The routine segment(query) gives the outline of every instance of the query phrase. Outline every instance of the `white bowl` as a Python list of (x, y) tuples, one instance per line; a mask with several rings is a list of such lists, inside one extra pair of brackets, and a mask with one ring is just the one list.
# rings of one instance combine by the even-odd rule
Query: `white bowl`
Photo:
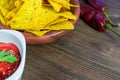
[(24, 37), (20, 32), (12, 30), (8, 30), (2, 29), (0, 31), (0, 43), (1, 41), (4, 42), (10, 42), (15, 44), (18, 48), (20, 52), (21, 56), (21, 61), (18, 68), (17, 69), (11, 76), (6, 79), (7, 80), (21, 80), (24, 69), (26, 56), (26, 42)]

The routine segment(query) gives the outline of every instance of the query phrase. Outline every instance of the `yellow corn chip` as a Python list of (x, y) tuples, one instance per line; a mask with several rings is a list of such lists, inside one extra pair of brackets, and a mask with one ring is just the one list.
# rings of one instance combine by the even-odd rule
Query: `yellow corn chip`
[(74, 29), (74, 27), (70, 21), (62, 21), (64, 22), (60, 22), (56, 24), (50, 26), (44, 27), (44, 29), (53, 30), (59, 30), (70, 29), (68, 30), (73, 29)]
[(70, 10), (70, 8), (71, 4), (65, 0), (52, 0), (55, 1), (60, 4), (64, 7)]
[(23, 0), (16, 0), (14, 4), (16, 6), (14, 7), (19, 7), (20, 8), (22, 6), (23, 2)]
[(4, 9), (5, 8), (9, 10), (11, 10), (15, 8), (15, 5), (14, 4), (16, 0), (9, 0), (9, 3), (4, 5)]
[(74, 15), (69, 11), (65, 11), (58, 14), (61, 16), (69, 19), (76, 20), (76, 16)]
[(57, 12), (59, 12), (62, 7), (62, 5), (61, 5), (56, 2), (52, 0), (48, 0), (51, 5), (55, 10)]
[(0, 11), (0, 21), (4, 26), (6, 24), (5, 20), (2, 15)]
[(15, 15), (19, 8), (14, 8), (16, 9), (13, 9), (10, 11), (8, 13), (5, 17), (6, 17), (6, 20), (8, 20), (12, 19), (14, 15)]
[(40, 4), (40, 0), (25, 0), (24, 4), (22, 5), (20, 9), (12, 19), (9, 23), (12, 29), (22, 30), (26, 29), (30, 30), (28, 29), (33, 30), (37, 30), (36, 26), (31, 25), (34, 24), (32, 22), (32, 18), (33, 12), (34, 12), (36, 7), (39, 6), (39, 8), (42, 4), (42, 0)]
[(32, 22), (33, 20), (33, 25), (37, 27), (37, 30), (39, 30), (47, 24), (53, 21), (60, 16), (50, 7), (40, 7), (42, 8), (37, 8), (33, 13), (33, 17)]
[(66, 1), (70, 3), (70, 0), (66, 0)]
[(56, 24), (60, 22), (62, 22), (68, 20), (68, 18), (62, 17), (58, 17), (58, 18), (51, 22), (46, 25), (45, 27), (48, 26)]
[(36, 31), (27, 30), (25, 31), (33, 34), (37, 36), (42, 36), (46, 34), (46, 33), (50, 31), (51, 30), (48, 30)]
[(0, 4), (3, 5), (10, 3), (9, 2), (9, 0), (0, 0)]
[(0, 10), (2, 15), (5, 16), (6, 16), (9, 11), (8, 9), (2, 8)]

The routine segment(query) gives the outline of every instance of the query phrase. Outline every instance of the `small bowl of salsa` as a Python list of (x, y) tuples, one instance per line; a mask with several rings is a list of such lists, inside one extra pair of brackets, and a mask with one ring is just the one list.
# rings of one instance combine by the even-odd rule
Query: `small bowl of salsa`
[(24, 37), (20, 32), (13, 30), (9, 30), (1, 29), (0, 32), (0, 80), (21, 80), (24, 69), (26, 56), (26, 42)]

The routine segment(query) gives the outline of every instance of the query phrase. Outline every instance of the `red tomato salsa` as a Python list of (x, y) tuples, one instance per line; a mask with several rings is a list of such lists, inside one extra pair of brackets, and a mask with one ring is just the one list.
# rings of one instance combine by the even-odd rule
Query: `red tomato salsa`
[(18, 67), (20, 63), (21, 59), (20, 53), (16, 45), (12, 43), (0, 42), (0, 80), (3, 80), (7, 78), (13, 74), (16, 70)]

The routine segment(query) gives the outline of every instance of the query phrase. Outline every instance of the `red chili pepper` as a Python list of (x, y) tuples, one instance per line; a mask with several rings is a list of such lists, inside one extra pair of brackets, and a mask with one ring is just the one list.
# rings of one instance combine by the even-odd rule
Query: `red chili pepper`
[(117, 32), (113, 29), (108, 20), (104, 15), (104, 14), (92, 7), (86, 4), (80, 4), (80, 6), (81, 12), (80, 17), (93, 28), (98, 31), (102, 32), (106, 30), (107, 29), (108, 29), (117, 35), (120, 36), (120, 33)]
[(93, 7), (99, 11), (101, 11), (106, 17), (113, 26), (118, 26), (116, 27), (120, 26), (118, 24), (114, 24), (111, 20), (108, 12), (109, 12), (109, 10), (107, 6), (107, 5), (104, 4), (102, 0), (88, 0), (88, 3)]

